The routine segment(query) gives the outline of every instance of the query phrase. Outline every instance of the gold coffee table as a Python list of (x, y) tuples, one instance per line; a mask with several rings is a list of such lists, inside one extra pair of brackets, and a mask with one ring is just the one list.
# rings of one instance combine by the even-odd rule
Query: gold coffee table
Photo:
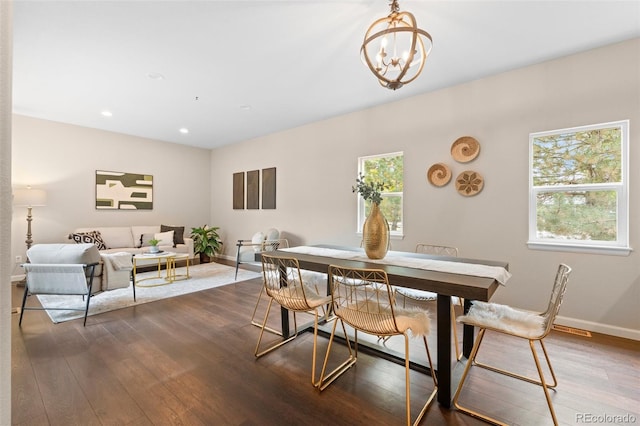
[[(170, 284), (176, 281), (190, 279), (189, 270), (189, 258), (188, 254), (177, 254), (174, 252), (163, 252), (159, 253), (147, 253), (134, 255), (132, 259), (133, 265), (133, 285), (141, 287), (152, 287)], [(137, 276), (137, 270), (141, 261), (157, 261), (157, 275), (138, 279)], [(176, 274), (176, 261), (181, 261), (186, 259), (186, 274)], [(149, 280), (162, 280), (161, 282), (153, 284), (139, 285), (140, 282)], [(161, 270), (164, 261), (165, 267), (165, 274), (163, 277)]]

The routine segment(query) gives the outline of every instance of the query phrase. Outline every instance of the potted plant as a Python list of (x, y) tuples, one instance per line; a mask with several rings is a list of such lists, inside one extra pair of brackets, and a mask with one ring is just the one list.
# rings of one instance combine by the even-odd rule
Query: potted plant
[(194, 242), (194, 253), (200, 255), (200, 263), (209, 263), (214, 256), (221, 251), (222, 243), (218, 233), (219, 227), (210, 227), (205, 225), (202, 227), (193, 227), (191, 230), (191, 237)]
[(149, 251), (151, 253), (157, 253), (160, 251), (158, 245), (160, 241), (160, 240), (153, 238), (154, 239), (150, 239), (148, 242), (150, 246)]

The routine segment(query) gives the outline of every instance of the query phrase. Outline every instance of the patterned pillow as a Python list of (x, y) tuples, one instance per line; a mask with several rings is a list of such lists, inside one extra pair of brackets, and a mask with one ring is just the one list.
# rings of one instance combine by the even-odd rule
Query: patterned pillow
[(91, 231), (89, 232), (73, 233), (68, 237), (76, 243), (80, 244), (85, 243), (92, 243), (96, 245), (99, 250), (104, 250), (108, 248), (102, 238), (100, 231)]
[(138, 248), (146, 247), (150, 247), (149, 240), (156, 238), (155, 237), (155, 233), (143, 233), (145, 234), (141, 234), (139, 243)]

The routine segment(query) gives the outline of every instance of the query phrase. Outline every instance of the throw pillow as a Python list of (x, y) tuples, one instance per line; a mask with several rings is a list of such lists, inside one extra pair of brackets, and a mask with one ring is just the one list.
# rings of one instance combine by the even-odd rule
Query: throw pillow
[(170, 231), (166, 232), (156, 233), (154, 235), (155, 239), (157, 239), (161, 241), (157, 244), (160, 246), (173, 246), (174, 236), (174, 231)]
[(261, 232), (257, 232), (252, 236), (252, 240), (251, 240), (254, 245), (253, 247), (255, 252), (259, 252), (262, 251), (262, 244), (264, 241), (265, 235)]
[(173, 247), (176, 247), (177, 244), (185, 244), (184, 239), (184, 231), (185, 227), (183, 226), (173, 226), (161, 225), (161, 227), (160, 231), (163, 232), (167, 232), (173, 230), (174, 232), (173, 243)]
[(138, 248), (146, 247), (150, 247), (149, 240), (150, 240), (155, 238), (155, 234), (153, 233), (144, 233), (146, 234), (141, 234)]
[(91, 243), (96, 245), (99, 250), (103, 250), (108, 249), (99, 231), (89, 231), (91, 232), (73, 233), (68, 237), (78, 244), (87, 243)]

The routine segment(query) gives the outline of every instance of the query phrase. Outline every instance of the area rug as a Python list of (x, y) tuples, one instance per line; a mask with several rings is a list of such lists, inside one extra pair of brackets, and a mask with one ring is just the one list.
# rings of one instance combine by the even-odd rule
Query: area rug
[[(121, 288), (96, 294), (91, 298), (88, 315), (89, 316), (172, 297), (226, 285), (259, 277), (260, 273), (239, 269), (237, 281), (234, 279), (235, 273), (235, 268), (217, 263), (209, 263), (191, 266), (189, 270), (191, 278), (174, 282), (166, 285), (147, 287), (136, 286), (136, 301), (133, 300), (133, 294), (131, 285), (127, 288)], [(43, 307), (48, 307), (52, 308), (65, 307), (84, 309), (84, 302), (80, 296), (36, 295)], [(84, 317), (84, 311), (58, 310), (46, 310), (53, 323), (58, 323)], [(137, 274), (138, 279), (157, 275), (157, 271)], [(178, 275), (185, 274), (185, 267), (175, 269)], [(159, 282), (155, 281), (146, 281), (142, 284), (147, 285)]]

